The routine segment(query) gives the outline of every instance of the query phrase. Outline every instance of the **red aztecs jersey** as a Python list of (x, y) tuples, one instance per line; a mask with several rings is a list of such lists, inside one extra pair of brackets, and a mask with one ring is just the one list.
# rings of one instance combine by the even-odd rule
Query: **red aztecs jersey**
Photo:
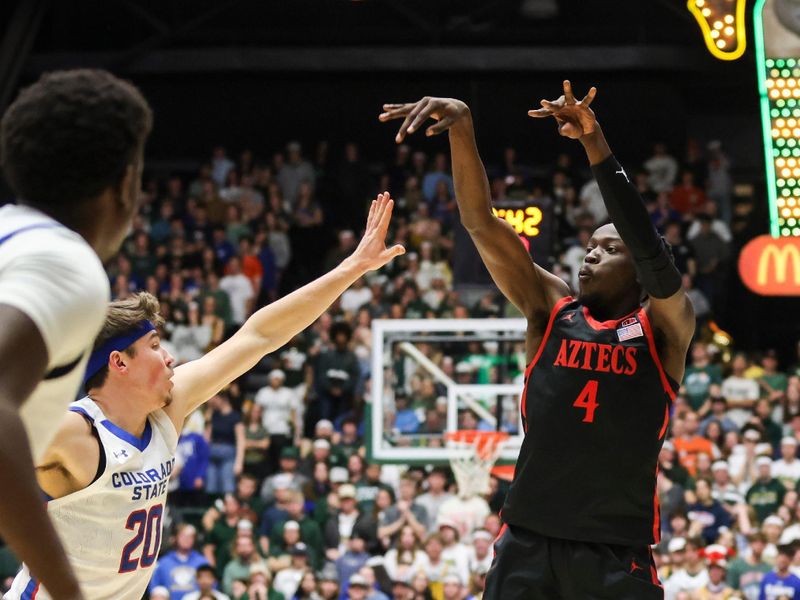
[(667, 429), (671, 406), (678, 385), (666, 376), (657, 354), (651, 326), (643, 308), (619, 320), (597, 322), (580, 302), (569, 296), (560, 300), (553, 309), (539, 350), (527, 369), (521, 407), (525, 433), (511, 486), (502, 512), (505, 522), (548, 536), (572, 540), (612, 544), (639, 545), (657, 543), (660, 534), (659, 511), (656, 489), (657, 458)]

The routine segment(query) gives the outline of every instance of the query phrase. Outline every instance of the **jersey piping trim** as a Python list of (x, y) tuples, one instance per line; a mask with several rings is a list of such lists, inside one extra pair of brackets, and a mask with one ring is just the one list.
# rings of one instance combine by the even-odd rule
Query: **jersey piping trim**
[(138, 438), (132, 434), (119, 427), (107, 419), (101, 422), (101, 423), (109, 432), (142, 452), (146, 449), (150, 442), (152, 437), (152, 426), (148, 417), (146, 422), (144, 431), (142, 437)]
[(525, 382), (520, 402), (520, 409), (523, 421), (525, 431), (527, 431), (526, 412), (526, 408), (527, 388), (531, 372), (537, 363), (542, 353), (549, 338), (556, 316), (564, 306), (575, 299), (571, 296), (566, 296), (557, 301), (551, 311), (547, 326), (536, 354), (526, 369), (524, 380)]
[(73, 406), (68, 409), (72, 412), (79, 413), (93, 424), (94, 424), (95, 420), (85, 409), (79, 406)]
[(620, 322), (634, 315), (638, 311), (642, 308), (638, 308), (626, 315), (617, 319), (602, 321), (598, 321), (591, 316), (587, 307), (583, 306), (582, 312), (587, 323), (590, 327), (596, 330), (604, 330), (616, 328)]
[(37, 581), (32, 577), (22, 593), (20, 597), (21, 600), (34, 600), (38, 594), (39, 588), (40, 586), (38, 581)]
[(54, 222), (41, 222), (25, 226), (9, 233), (0, 238), (0, 244), (3, 244), (11, 238), (19, 234), (29, 230), (38, 229), (63, 228), (64, 225)]
[(649, 349), (659, 373), (663, 388), (672, 402), (674, 402), (676, 397), (676, 393), (670, 383), (662, 364), (655, 345), (655, 341), (652, 328), (648, 317), (644, 309), (640, 309), (639, 318), (645, 331), (646, 336), (648, 343)]

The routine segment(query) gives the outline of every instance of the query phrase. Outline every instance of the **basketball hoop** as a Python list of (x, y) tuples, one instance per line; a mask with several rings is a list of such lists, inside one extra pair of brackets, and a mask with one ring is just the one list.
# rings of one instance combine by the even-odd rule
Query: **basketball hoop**
[(466, 498), (483, 494), (488, 492), (490, 488), (489, 483), (491, 470), (510, 435), (505, 432), (469, 430), (458, 430), (444, 433), (448, 457), (452, 469), (455, 476), (459, 491), (459, 496)]

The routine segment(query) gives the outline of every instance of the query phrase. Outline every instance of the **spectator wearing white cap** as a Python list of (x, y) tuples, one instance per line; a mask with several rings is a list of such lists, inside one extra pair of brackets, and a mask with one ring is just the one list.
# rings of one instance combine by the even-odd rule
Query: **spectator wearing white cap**
[(675, 600), (680, 592), (688, 592), (691, 596), (708, 583), (708, 571), (700, 553), (703, 546), (702, 540), (698, 538), (691, 538), (686, 540), (685, 551), (685, 567), (677, 570), (664, 582), (665, 600)]
[(660, 573), (662, 577), (662, 581), (666, 580), (669, 576), (685, 567), (686, 555), (686, 538), (682, 537), (673, 537), (667, 545), (668, 559), (668, 567), (665, 571)]
[(737, 486), (732, 482), (730, 475), (730, 470), (727, 461), (723, 459), (719, 459), (713, 463), (711, 467), (712, 479), (712, 497), (716, 500), (723, 502), (727, 493), (736, 493), (738, 490)]
[(268, 385), (257, 391), (254, 401), (263, 408), (263, 425), (270, 437), (269, 457), (271, 470), (275, 472), (278, 468), (281, 452), (283, 448), (292, 444), (294, 439), (302, 434), (301, 412), (296, 395), (289, 388), (284, 386), (286, 375), (281, 369), (274, 369), (267, 375)]
[(347, 597), (351, 600), (366, 600), (369, 590), (369, 585), (366, 579), (361, 574), (356, 573), (347, 579), (348, 586), (347, 587)]
[(800, 459), (797, 458), (797, 451), (798, 443), (796, 438), (792, 436), (787, 436), (782, 438), (780, 448), (781, 458), (773, 462), (771, 471), (773, 477), (779, 480), (788, 489), (795, 489), (798, 481), (800, 480)]
[(232, 584), (235, 579), (247, 579), (250, 575), (250, 570), (252, 566), (258, 564), (265, 567), (265, 563), (258, 553), (256, 547), (252, 534), (252, 524), (250, 524), (250, 533), (247, 534), (247, 527), (240, 529), (233, 548), (232, 560), (228, 562), (223, 571), (222, 584), (222, 588), (225, 593), (229, 595), (232, 593)]
[(741, 435), (742, 443), (735, 445), (728, 459), (731, 476), (734, 482), (739, 488), (740, 493), (745, 494), (757, 478), (757, 470), (755, 464), (756, 459), (762, 455), (771, 455), (772, 451), (771, 445), (763, 440), (762, 431), (751, 424), (743, 428)]
[(170, 600), (170, 595), (169, 591), (166, 587), (162, 586), (157, 586), (150, 590), (149, 595), (150, 600)]
[(332, 457), (332, 447), (330, 441), (324, 438), (314, 439), (311, 446), (311, 450), (307, 456), (301, 461), (298, 469), (303, 474), (310, 479), (313, 477), (314, 468), (317, 463), (322, 462), (330, 466)]
[(457, 574), (462, 582), (468, 581), (469, 577), (469, 553), (466, 545), (461, 543), (458, 523), (450, 519), (444, 518), (440, 518), (439, 525), (439, 534), (443, 547), (441, 554), (442, 561), (449, 566), (447, 573), (453, 573)]
[(761, 582), (765, 574), (771, 570), (770, 565), (765, 562), (762, 557), (766, 544), (766, 538), (762, 532), (752, 532), (746, 537), (749, 545), (748, 551), (731, 561), (727, 573), (727, 581), (731, 587), (742, 592), (746, 600), (758, 600)]
[(366, 550), (366, 540), (357, 532), (354, 533), (347, 542), (348, 550), (338, 557), (335, 562), (340, 581), (347, 582), (352, 586), (352, 577), (358, 576), (364, 583), (365, 589), (367, 585), (365, 580), (357, 572), (364, 566), (370, 558), (369, 554)]
[(782, 536), (785, 526), (784, 520), (779, 515), (770, 515), (763, 521), (761, 529), (765, 536), (767, 541), (765, 548), (762, 555), (764, 560), (771, 565), (775, 563), (775, 560), (778, 554), (778, 547), (780, 544), (780, 537)]
[(330, 560), (334, 560), (347, 551), (349, 539), (355, 534), (359, 534), (371, 542), (370, 521), (367, 515), (362, 514), (358, 507), (355, 488), (352, 484), (346, 483), (338, 487), (336, 492), (339, 505), (338, 510), (328, 519), (323, 528), (323, 535), (326, 557)]
[(464, 582), (458, 574), (452, 573), (445, 576), (443, 580), (443, 600), (462, 600), (463, 586)]
[(492, 535), (484, 529), (478, 529), (473, 534), (472, 539), (472, 543), (468, 548), (468, 565), (470, 573), (475, 573), (484, 568), (486, 572), (490, 568), (493, 558), (493, 553), (491, 552), (493, 539)]
[[(276, 523), (273, 527), (269, 539), (270, 549), (279, 548), (284, 545), (283, 536), (283, 531), (287, 523), (295, 520), (299, 526), (302, 541), (309, 546), (309, 559), (315, 568), (319, 568), (323, 551), (323, 540), (320, 526), (306, 514), (304, 509), (305, 499), (302, 492), (292, 490), (289, 494), (289, 498), (286, 508), (288, 517), (286, 521)], [(265, 533), (262, 526), (261, 535)]]
[(273, 584), (273, 588), (277, 591), (282, 594), (284, 598), (292, 598), (296, 592), (305, 572), (309, 569), (310, 548), (303, 542), (299, 542), (287, 549), (291, 559), (290, 565), (279, 570), (276, 574)]
[(745, 376), (745, 372), (748, 366), (747, 356), (738, 352), (731, 362), (732, 374), (722, 381), (722, 394), (728, 402), (729, 408), (728, 415), (739, 427), (743, 426), (752, 415), (752, 410), (759, 395), (760, 391), (758, 383), (754, 380)]
[(755, 462), (757, 474), (757, 479), (746, 494), (747, 503), (755, 509), (758, 520), (762, 521), (777, 511), (782, 502), (786, 489), (782, 483), (772, 477), (771, 473), (772, 461), (768, 456), (759, 456)]

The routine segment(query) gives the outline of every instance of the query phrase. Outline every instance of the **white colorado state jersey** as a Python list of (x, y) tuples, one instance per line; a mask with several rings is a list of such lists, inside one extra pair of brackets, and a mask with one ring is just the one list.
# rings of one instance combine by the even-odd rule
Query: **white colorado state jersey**
[[(108, 421), (96, 403), (87, 397), (71, 404), (70, 410), (81, 413), (92, 422), (99, 436), (105, 458), (105, 467), (101, 475), (90, 485), (82, 490), (48, 502), (48, 512), (63, 543), (68, 557), (87, 600), (141, 600), (151, 578), (161, 543), (164, 506), (166, 502), (168, 482), (174, 466), (178, 436), (173, 423), (162, 409), (150, 414), (142, 438), (137, 438)], [(51, 596), (42, 588), (23, 564), (4, 600), (50, 600)]]
[(28, 435), (35, 463), (40, 459), (56, 431), (68, 404), (76, 398), (94, 340), (103, 324), (110, 296), (108, 279), (97, 255), (82, 237), (41, 212), (26, 206), (9, 205), (0, 208), (0, 304), (9, 305), (26, 314), (38, 328), (48, 352), (47, 373), (19, 410)]

